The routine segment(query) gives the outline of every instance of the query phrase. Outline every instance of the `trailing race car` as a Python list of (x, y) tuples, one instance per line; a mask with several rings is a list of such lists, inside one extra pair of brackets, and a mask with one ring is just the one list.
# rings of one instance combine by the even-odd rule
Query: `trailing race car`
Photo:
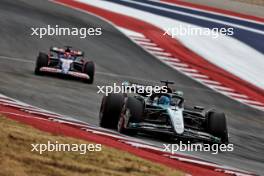
[(93, 62), (84, 58), (84, 52), (80, 51), (72, 50), (72, 47), (68, 46), (64, 47), (66, 48), (51, 47), (49, 52), (48, 54), (40, 52), (38, 57), (37, 57), (35, 69), (35, 74), (37, 75), (41, 75), (46, 72), (52, 73), (56, 73), (70, 76), (75, 77), (82, 79), (86, 82), (92, 84), (94, 79), (95, 66)]
[[(149, 96), (145, 96), (145, 94), (137, 94), (134, 96), (129, 96), (126, 94), (111, 94), (103, 97), (100, 110), (99, 119), (100, 126), (106, 128), (115, 129), (122, 133), (132, 135), (136, 134), (139, 132), (144, 133), (169, 135), (168, 136), (178, 139), (187, 139), (193, 141), (197, 141), (213, 143), (228, 143), (228, 133), (225, 114), (212, 109), (207, 109), (198, 106), (192, 107), (187, 107), (184, 103), (183, 93), (179, 92), (168, 91), (167, 93), (153, 93)], [(167, 85), (172, 82), (163, 81)], [(168, 90), (171, 90), (168, 86)]]

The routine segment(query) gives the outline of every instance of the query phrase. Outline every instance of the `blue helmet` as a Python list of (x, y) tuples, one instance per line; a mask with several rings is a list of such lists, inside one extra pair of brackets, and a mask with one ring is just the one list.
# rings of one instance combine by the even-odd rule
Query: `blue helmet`
[(162, 95), (159, 99), (158, 103), (162, 105), (170, 105), (170, 98), (166, 96)]

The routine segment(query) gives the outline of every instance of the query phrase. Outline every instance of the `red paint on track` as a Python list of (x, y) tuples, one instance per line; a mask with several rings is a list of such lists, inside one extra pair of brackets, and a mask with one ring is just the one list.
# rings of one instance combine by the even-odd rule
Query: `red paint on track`
[(260, 22), (264, 22), (264, 18), (244, 14), (231, 11), (208, 6), (196, 4), (188, 2), (181, 1), (177, 0), (162, 0), (160, 1), (171, 3), (173, 4), (185, 6), (198, 9), (214, 12), (226, 15), (228, 15), (241, 18), (252, 20)]
[(221, 83), (225, 86), (234, 89), (238, 93), (247, 95), (252, 100), (258, 101), (264, 104), (264, 90), (253, 85), (249, 83), (230, 73), (223, 69), (216, 66), (184, 46), (183, 44), (169, 36), (163, 36), (164, 31), (150, 24), (140, 20), (124, 15), (113, 12), (92, 6), (80, 2), (69, 0), (55, 0), (54, 2), (60, 3), (70, 7), (79, 9), (89, 13), (92, 13), (99, 16), (104, 18), (114, 23), (115, 25), (129, 29), (143, 34), (157, 44), (167, 52), (171, 53), (174, 57), (179, 58), (184, 62), (189, 64), (191, 68), (193, 68), (197, 70), (201, 73), (208, 76), (213, 80), (217, 81)]
[(35, 114), (34, 116), (26, 112), (13, 108), (6, 106), (0, 105), (0, 111), (9, 113), (1, 113), (4, 115), (12, 119), (32, 126), (42, 131), (49, 132), (53, 134), (66, 136), (86, 140), (91, 142), (98, 143), (111, 147), (128, 152), (135, 155), (148, 160), (158, 163), (163, 164), (172, 168), (180, 170), (190, 174), (194, 176), (223, 176), (228, 174), (226, 174), (213, 171), (211, 167), (200, 167), (195, 165), (182, 162), (171, 159), (156, 153), (151, 152), (137, 148), (131, 146), (113, 139), (99, 135), (89, 132), (78, 129), (73, 126), (69, 125), (61, 124), (60, 123), (38, 118)]

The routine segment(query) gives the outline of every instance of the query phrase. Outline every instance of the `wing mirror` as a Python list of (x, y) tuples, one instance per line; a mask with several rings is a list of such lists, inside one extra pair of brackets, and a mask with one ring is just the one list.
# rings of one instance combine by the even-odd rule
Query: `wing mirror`
[(183, 97), (183, 92), (181, 91), (176, 91), (175, 94), (180, 97)]

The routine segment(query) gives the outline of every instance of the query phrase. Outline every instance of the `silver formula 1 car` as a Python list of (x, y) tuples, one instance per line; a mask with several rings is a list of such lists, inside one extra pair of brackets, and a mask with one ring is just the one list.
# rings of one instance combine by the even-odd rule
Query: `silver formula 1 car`
[(81, 79), (88, 83), (92, 84), (94, 79), (95, 66), (93, 62), (84, 58), (84, 52), (76, 50), (74, 50), (69, 46), (64, 47), (66, 48), (51, 47), (48, 54), (40, 52), (38, 57), (37, 57), (35, 69), (35, 74), (37, 75), (41, 75), (48, 72), (49, 73), (53, 73), (65, 75)]
[[(180, 92), (174, 92), (168, 87), (167, 93), (153, 93), (149, 96), (143, 93), (137, 94), (133, 96), (129, 96), (128, 94), (112, 94), (103, 97), (100, 110), (99, 121), (101, 127), (115, 129), (122, 133), (132, 135), (139, 133), (147, 133), (152, 135), (167, 136), (177, 139), (183, 139), (193, 141), (198, 141), (212, 143), (228, 143), (228, 133), (225, 114), (212, 109), (207, 109), (199, 106), (191, 107), (187, 107), (184, 102), (183, 94)], [(166, 86), (172, 82), (165, 82)]]

